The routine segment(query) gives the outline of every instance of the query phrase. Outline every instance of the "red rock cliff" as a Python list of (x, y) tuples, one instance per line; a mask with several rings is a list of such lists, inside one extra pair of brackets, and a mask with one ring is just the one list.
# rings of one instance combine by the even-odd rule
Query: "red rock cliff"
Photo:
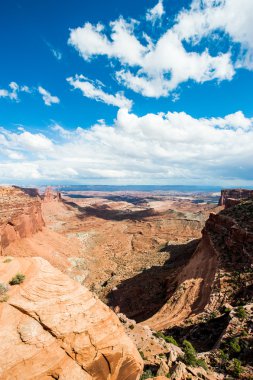
[(43, 201), (46, 202), (57, 202), (61, 201), (61, 193), (57, 191), (54, 191), (51, 187), (47, 187), (45, 190), (44, 195), (42, 197)]
[(225, 206), (225, 208), (231, 207), (239, 203), (244, 199), (253, 198), (253, 190), (241, 189), (230, 189), (226, 190), (221, 190), (221, 196), (219, 201), (219, 205), (221, 206)]
[(155, 329), (163, 329), (183, 323), (187, 318), (196, 316), (205, 311), (212, 312), (217, 310), (227, 303), (236, 303), (238, 294), (242, 295), (247, 298), (253, 284), (251, 269), (253, 265), (253, 200), (248, 199), (233, 207), (224, 210), (217, 214), (210, 214), (202, 233), (202, 238), (196, 250), (182, 269), (177, 275), (174, 283), (176, 286), (171, 289), (171, 283), (174, 279), (168, 279), (168, 284), (169, 294), (167, 302), (153, 317), (143, 323)]
[(14, 241), (21, 238), (28, 237), (41, 230), (44, 225), (44, 221), (42, 217), (41, 208), (41, 201), (37, 192), (33, 189), (29, 189), (29, 192), (16, 187), (0, 187), (0, 252)]

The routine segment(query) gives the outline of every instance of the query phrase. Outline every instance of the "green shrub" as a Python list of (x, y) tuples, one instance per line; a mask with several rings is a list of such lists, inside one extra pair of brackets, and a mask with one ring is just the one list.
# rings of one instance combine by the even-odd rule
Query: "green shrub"
[(138, 350), (140, 355), (143, 360), (146, 360), (146, 358), (144, 354), (141, 350)]
[(165, 336), (162, 332), (158, 331), (153, 334), (158, 338), (166, 339), (165, 338)]
[(239, 338), (236, 338), (232, 339), (229, 343), (229, 348), (232, 354), (233, 353), (238, 353), (242, 350), (241, 349), (239, 342)]
[(229, 355), (226, 353), (221, 349), (220, 348), (219, 352), (221, 360), (225, 362), (229, 360)]
[(133, 330), (134, 329), (134, 325), (132, 323), (130, 326), (129, 324), (129, 329)]
[(24, 281), (25, 277), (26, 276), (20, 273), (18, 273), (10, 280), (9, 284), (12, 285), (16, 285), (20, 284)]
[(230, 371), (233, 376), (238, 379), (243, 371), (242, 364), (241, 366), (241, 361), (235, 358), (232, 361), (231, 368), (230, 366)]
[(0, 284), (0, 295), (4, 295), (8, 290), (8, 288), (5, 284), (1, 283)]
[(0, 301), (1, 303), (6, 302), (8, 301), (9, 297), (7, 294), (5, 295), (0, 296)]
[(8, 286), (2, 283), (0, 283), (0, 302), (6, 302), (8, 300), (9, 296), (6, 294), (8, 290)]
[(242, 307), (244, 306), (239, 306), (236, 311), (236, 316), (241, 319), (245, 319), (247, 315), (247, 314), (244, 308)]
[(217, 313), (215, 312), (211, 312), (209, 316), (209, 319), (215, 319), (217, 317)]
[(196, 355), (196, 352), (194, 348), (190, 342), (186, 340), (184, 340), (183, 343), (183, 350), (185, 354), (184, 357), (184, 361), (187, 365), (195, 367), (201, 366), (202, 368), (207, 369), (207, 366), (204, 360), (202, 359), (198, 359)]
[(207, 370), (208, 368), (206, 363), (204, 359), (197, 359), (196, 361), (196, 365), (203, 368), (203, 369)]
[(220, 313), (230, 314), (229, 313), (231, 312), (232, 308), (231, 308), (227, 306), (227, 307), (224, 305), (219, 308)]
[(142, 375), (140, 380), (146, 380), (146, 379), (154, 377), (154, 375), (150, 369), (148, 369), (144, 371)]
[(186, 340), (184, 340), (183, 343), (183, 349), (185, 354), (184, 359), (185, 363), (189, 365), (195, 366), (196, 362), (196, 352), (194, 348), (190, 342)]
[(8, 263), (12, 261), (11, 258), (7, 258), (2, 262), (4, 263)]
[(173, 337), (174, 336), (165, 336), (165, 338), (164, 338), (167, 343), (170, 343), (176, 346), (179, 346), (177, 342)]
[(157, 338), (161, 338), (165, 340), (168, 343), (175, 344), (173, 345), (179, 346), (177, 342), (173, 337), (174, 336), (167, 336), (161, 332), (159, 331), (154, 334)]

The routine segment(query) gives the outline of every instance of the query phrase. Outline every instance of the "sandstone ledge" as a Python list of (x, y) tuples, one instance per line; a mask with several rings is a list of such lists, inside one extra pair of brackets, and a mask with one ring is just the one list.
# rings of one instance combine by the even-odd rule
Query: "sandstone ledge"
[(143, 364), (138, 352), (131, 340), (127, 337), (116, 315), (105, 305), (91, 294), (88, 290), (53, 267), (48, 262), (41, 258), (14, 258), (8, 263), (3, 256), (0, 261), (0, 282), (6, 284), (19, 272), (25, 275), (25, 281), (20, 285), (10, 286), (7, 293), (8, 297), (7, 301), (0, 303), (0, 380), (28, 379), (95, 380), (135, 380), (139, 379)]

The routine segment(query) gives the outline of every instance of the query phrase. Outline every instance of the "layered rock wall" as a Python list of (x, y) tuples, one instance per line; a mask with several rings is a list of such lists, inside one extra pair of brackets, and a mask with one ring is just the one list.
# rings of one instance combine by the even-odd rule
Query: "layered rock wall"
[(224, 210), (217, 214), (211, 213), (202, 232), (202, 238), (196, 250), (184, 267), (176, 277), (175, 279), (168, 278), (168, 297), (167, 302), (152, 318), (142, 323), (146, 323), (153, 328), (160, 330), (184, 323), (189, 317), (193, 317), (206, 310), (210, 312), (218, 310), (220, 307), (230, 302), (236, 302), (236, 294), (246, 294), (252, 285), (253, 281), (251, 271), (253, 264), (253, 200), (246, 200), (233, 207)]
[(28, 237), (43, 229), (44, 223), (41, 210), (41, 199), (35, 190), (31, 189), (27, 193), (26, 189), (22, 190), (21, 188), (13, 187), (1, 187), (0, 190), (0, 252), (2, 253), (3, 249), (7, 247), (11, 243), (22, 238)]
[(253, 200), (253, 190), (243, 189), (230, 189), (226, 190), (221, 190), (221, 196), (219, 201), (219, 205), (221, 206), (225, 206), (225, 208), (231, 207), (237, 204), (238, 204), (244, 199), (252, 198)]

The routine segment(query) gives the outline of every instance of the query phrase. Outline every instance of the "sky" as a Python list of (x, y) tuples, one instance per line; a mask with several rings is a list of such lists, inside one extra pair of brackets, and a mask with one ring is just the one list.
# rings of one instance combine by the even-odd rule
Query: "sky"
[(98, 0), (2, 0), (0, 6), (0, 183), (132, 184), (253, 186), (253, 0), (110, 0), (106, 1)]

